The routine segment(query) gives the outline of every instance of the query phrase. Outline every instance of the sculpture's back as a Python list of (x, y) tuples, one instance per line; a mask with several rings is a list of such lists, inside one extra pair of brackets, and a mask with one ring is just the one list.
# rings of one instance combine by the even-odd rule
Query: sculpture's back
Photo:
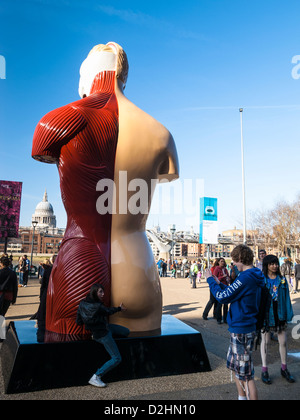
[[(128, 327), (132, 331), (140, 333), (149, 332), (159, 332), (161, 326), (162, 310), (162, 296), (159, 276), (156, 264), (145, 230), (155, 184), (163, 180), (171, 181), (178, 178), (178, 160), (174, 141), (169, 131), (158, 122), (133, 104), (117, 88), (116, 92), (119, 108), (119, 134), (115, 168), (115, 182), (117, 191), (116, 214), (113, 214), (111, 239), (112, 247), (112, 305), (118, 305), (121, 300), (130, 309), (125, 312), (116, 314), (111, 321)], [(128, 203), (128, 212), (117, 211), (124, 207), (124, 202)], [(124, 180), (119, 179), (126, 173), (127, 183), (124, 188)], [(138, 197), (137, 209), (132, 208), (131, 204), (135, 204)], [(132, 187), (138, 185), (136, 189)], [(140, 208), (141, 212), (136, 212)]]
[(32, 156), (36, 159), (46, 162), (57, 163), (59, 173), (62, 198), (68, 216), (66, 232), (52, 272), (48, 290), (46, 327), (49, 332), (67, 335), (86, 333), (75, 323), (78, 302), (86, 296), (92, 284), (101, 281), (107, 290), (107, 305), (109, 301), (111, 279), (110, 270), (110, 250), (111, 214), (99, 215), (95, 204), (98, 197), (96, 186), (100, 179), (114, 179), (115, 156), (118, 136), (118, 108), (115, 92), (115, 54), (106, 52), (98, 52), (99, 60), (105, 60), (108, 53), (112, 56), (112, 65), (96, 74), (91, 89), (91, 94), (83, 99), (53, 111), (42, 118), (34, 133)]
[[(50, 280), (47, 301), (47, 316), (46, 329), (53, 335), (83, 335), (87, 333), (75, 323), (78, 304), (87, 294), (92, 284), (101, 282), (105, 287), (106, 304), (120, 305), (121, 300), (128, 309), (126, 318), (115, 320), (135, 331), (146, 331), (156, 329), (160, 326), (162, 303), (159, 279), (151, 250), (145, 234), (145, 226), (147, 215), (113, 212), (113, 207), (104, 214), (100, 214), (96, 205), (99, 195), (96, 187), (101, 180), (114, 180), (119, 193), (119, 171), (127, 171), (128, 183), (135, 178), (141, 178), (151, 185), (151, 180), (167, 177), (171, 179), (178, 177), (178, 161), (173, 139), (167, 130), (125, 98), (123, 91), (129, 69), (125, 52), (115, 43), (95, 47), (82, 65), (79, 91), (83, 99), (53, 111), (42, 118), (34, 133), (32, 156), (39, 161), (58, 164), (62, 198), (68, 217), (66, 232)], [(110, 303), (111, 286), (113, 291)], [(149, 195), (149, 207), (152, 199)], [(136, 269), (142, 266), (142, 272)], [(117, 203), (111, 203), (111, 208)]]

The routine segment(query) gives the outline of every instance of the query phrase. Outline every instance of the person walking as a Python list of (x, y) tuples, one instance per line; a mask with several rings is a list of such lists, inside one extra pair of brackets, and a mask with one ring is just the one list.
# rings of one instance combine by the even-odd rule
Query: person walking
[(23, 258), (24, 260), (23, 256), (19, 258), (18, 265), (19, 279), (19, 283), (18, 287), (23, 287), (23, 270), (22, 272)]
[(174, 260), (172, 265), (171, 266), (171, 278), (176, 278), (177, 276), (177, 265), (175, 260)]
[(116, 335), (124, 338), (128, 336), (130, 332), (127, 328), (117, 325), (108, 325), (107, 317), (119, 312), (127, 310), (123, 304), (115, 308), (108, 308), (103, 304), (104, 294), (104, 286), (100, 284), (94, 284), (91, 288), (89, 293), (85, 299), (80, 302), (77, 314), (76, 323), (81, 326), (84, 325), (86, 330), (91, 331), (94, 340), (103, 345), (109, 354), (111, 359), (107, 362), (93, 375), (89, 381), (89, 384), (98, 387), (103, 388), (107, 385), (102, 381), (102, 377), (121, 363), (122, 358), (113, 336)]
[(282, 277), (283, 276), (287, 281), (291, 292), (292, 290), (293, 292), (293, 288), (292, 271), (292, 266), (291, 262), (289, 258), (286, 258), (280, 269)]
[(196, 281), (198, 273), (198, 265), (195, 260), (194, 262), (193, 260), (193, 264), (191, 266), (191, 276), (192, 284), (192, 288), (195, 289), (197, 288), (196, 283)]
[(293, 319), (293, 312), (289, 290), (289, 286), (287, 281), (280, 272), (279, 261), (277, 257), (273, 255), (267, 255), (263, 261), (263, 273), (265, 278), (265, 282), (268, 288), (272, 298), (272, 302), (269, 313), (268, 321), (268, 325), (262, 335), (261, 349), (262, 367), (262, 373), (261, 378), (263, 383), (269, 385), (272, 383), (268, 372), (268, 362), (267, 364), (268, 348), (271, 337), (271, 332), (277, 332), (281, 362), (281, 376), (290, 383), (294, 383), (295, 380), (287, 369), (287, 337), (286, 333), (287, 323)]
[(231, 256), (234, 263), (237, 267), (239, 274), (235, 281), (231, 285), (226, 286), (219, 281), (217, 277), (213, 276), (210, 270), (207, 270), (205, 275), (210, 288), (213, 294), (220, 303), (231, 304), (227, 319), (231, 336), (229, 349), (227, 357), (227, 367), (235, 373), (239, 400), (258, 400), (257, 390), (254, 378), (254, 367), (252, 359), (252, 354), (256, 333), (256, 327), (261, 297), (261, 292), (265, 284), (262, 272), (258, 268), (253, 267), (254, 255), (251, 249), (245, 245), (240, 245), (233, 249)]
[(36, 316), (38, 327), (41, 330), (45, 330), (46, 322), (46, 305), (48, 288), (50, 277), (52, 271), (53, 265), (51, 261), (52, 260), (46, 259), (41, 263), (41, 265), (43, 269), (43, 275), (41, 280), (40, 297), (40, 303)]
[(294, 276), (294, 286), (293, 293), (298, 293), (298, 286), (300, 278), (300, 260), (298, 259), (296, 259), (296, 262)]
[(10, 266), (10, 259), (6, 257), (1, 257), (0, 260), (0, 316), (5, 317), (6, 314), (11, 304), (15, 304), (17, 297), (18, 287), (18, 283), (17, 276), (15, 272), (9, 268)]
[(161, 278), (163, 275), (163, 260), (160, 258), (157, 263), (157, 264), (159, 275)]
[(259, 250), (258, 255), (259, 259), (256, 263), (256, 267), (260, 269), (262, 272), (263, 266), (263, 260), (267, 254), (265, 250), (264, 249), (260, 249), (262, 250)]
[[(214, 316), (217, 320), (218, 324), (222, 324), (222, 314), (220, 308), (222, 307), (214, 296), (210, 290), (210, 298), (207, 304), (203, 313), (203, 320), (208, 320), (208, 315), (213, 306), (214, 307), (214, 311), (213, 312)], [(214, 274), (215, 271), (219, 264), (219, 262), (220, 258), (217, 258), (214, 262), (214, 263), (211, 269), (211, 273)]]
[(27, 255), (24, 255), (23, 258), (21, 265), (21, 270), (23, 274), (23, 287), (27, 287), (28, 283), (28, 280), (30, 268), (30, 262), (27, 257)]
[[(219, 260), (219, 264), (215, 269), (213, 274), (215, 275), (222, 284), (226, 286), (230, 285), (231, 281), (230, 275), (226, 267), (226, 262), (224, 258), (220, 258)], [(226, 324), (227, 323), (228, 305), (229, 304), (220, 305), (222, 304), (218, 303), (219, 307), (219, 308), (216, 310), (221, 312), (222, 321)], [(223, 316), (222, 314), (223, 311)]]

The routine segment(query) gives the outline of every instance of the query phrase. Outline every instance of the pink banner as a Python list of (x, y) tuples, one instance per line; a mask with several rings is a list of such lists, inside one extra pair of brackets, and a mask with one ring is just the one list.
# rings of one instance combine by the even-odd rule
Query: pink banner
[(18, 237), (19, 224), (21, 203), (22, 183), (20, 182), (4, 181), (0, 181), (0, 238), (13, 237)]

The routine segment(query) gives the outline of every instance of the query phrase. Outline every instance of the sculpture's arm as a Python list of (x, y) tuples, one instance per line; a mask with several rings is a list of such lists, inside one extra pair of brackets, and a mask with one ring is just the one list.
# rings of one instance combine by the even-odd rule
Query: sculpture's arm
[(161, 164), (159, 168), (158, 177), (159, 182), (166, 182), (166, 181), (170, 182), (179, 178), (179, 163), (178, 156), (174, 140), (171, 134), (168, 132), (168, 138), (163, 153), (163, 159)]
[(48, 163), (56, 163), (59, 158), (61, 148), (65, 145), (85, 127), (87, 123), (85, 119), (77, 108), (69, 105), (52, 111), (47, 114), (41, 119), (36, 128), (33, 139), (32, 156), (34, 159)]

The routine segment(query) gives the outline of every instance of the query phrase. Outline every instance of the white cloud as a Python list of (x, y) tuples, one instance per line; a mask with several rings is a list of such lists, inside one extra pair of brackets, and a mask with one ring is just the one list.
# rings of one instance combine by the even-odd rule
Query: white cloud
[(172, 33), (172, 36), (176, 35), (181, 38), (198, 40), (202, 40), (206, 39), (203, 35), (192, 31), (188, 31), (183, 28), (178, 27), (166, 20), (158, 18), (148, 14), (146, 14), (138, 10), (134, 11), (130, 9), (118, 9), (111, 6), (99, 5), (95, 8), (99, 11), (109, 16), (114, 16), (119, 18), (126, 22), (137, 25), (147, 27), (149, 28)]

